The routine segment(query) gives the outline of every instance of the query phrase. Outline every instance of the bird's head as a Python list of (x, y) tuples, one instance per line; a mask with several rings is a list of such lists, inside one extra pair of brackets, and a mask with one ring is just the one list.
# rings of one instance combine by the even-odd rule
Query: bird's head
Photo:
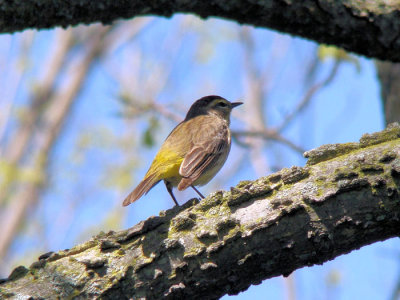
[(229, 121), (232, 109), (244, 103), (241, 102), (231, 102), (219, 96), (212, 95), (211, 96), (207, 96), (201, 98), (195, 102), (193, 104), (190, 108), (186, 116), (185, 120), (187, 120), (200, 115), (213, 114), (223, 118), (228, 121)]

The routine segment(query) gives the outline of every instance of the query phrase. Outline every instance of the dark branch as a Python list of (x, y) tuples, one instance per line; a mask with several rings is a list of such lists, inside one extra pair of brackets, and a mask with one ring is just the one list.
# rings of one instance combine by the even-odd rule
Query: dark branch
[(336, 45), (350, 51), (371, 57), (394, 61), (400, 61), (400, 12), (397, 3), (388, 1), (349, 0), (335, 1), (326, 0), (312, 1), (271, 0), (267, 1), (188, 1), (184, 0), (166, 1), (117, 1), (105, 0), (93, 1), (81, 0), (63, 1), (59, 0), (51, 1), (31, 0), (33, 1), (3, 1), (0, 10), (0, 32), (5, 33), (18, 31), (30, 28), (41, 29), (59, 26), (66, 27), (71, 25), (86, 24), (97, 22), (108, 24), (117, 19), (126, 19), (146, 15), (153, 15), (169, 17), (177, 13), (192, 13), (202, 18), (219, 17), (235, 21), (241, 24), (247, 24), (259, 27), (266, 27), (291, 34), (301, 36), (318, 42)]

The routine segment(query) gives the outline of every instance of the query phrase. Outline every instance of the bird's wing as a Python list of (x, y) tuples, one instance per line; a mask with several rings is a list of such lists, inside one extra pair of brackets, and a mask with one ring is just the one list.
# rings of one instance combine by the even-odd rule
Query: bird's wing
[(210, 128), (204, 128), (203, 134), (200, 135), (194, 142), (192, 147), (185, 156), (179, 170), (180, 175), (184, 178), (177, 189), (182, 190), (189, 186), (201, 176), (207, 168), (213, 166), (226, 151), (229, 146), (227, 141), (228, 135), (228, 131), (227, 127), (222, 128), (220, 127), (216, 128), (211, 126), (206, 126)]

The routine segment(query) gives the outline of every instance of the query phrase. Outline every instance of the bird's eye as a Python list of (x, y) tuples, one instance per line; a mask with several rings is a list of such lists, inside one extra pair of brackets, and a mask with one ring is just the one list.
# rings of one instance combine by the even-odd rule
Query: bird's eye
[(218, 102), (217, 106), (222, 107), (227, 107), (227, 104), (224, 102)]

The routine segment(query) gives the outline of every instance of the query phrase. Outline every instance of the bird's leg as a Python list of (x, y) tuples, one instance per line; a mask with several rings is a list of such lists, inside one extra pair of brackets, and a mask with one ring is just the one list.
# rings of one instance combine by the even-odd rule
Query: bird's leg
[(192, 185), (190, 186), (196, 191), (199, 196), (203, 199), (206, 198), (199, 192), (201, 191), (199, 191)]
[(172, 191), (172, 187), (173, 188), (170, 182), (169, 182), (165, 180), (164, 181), (164, 182), (168, 192), (172, 198), (174, 202), (177, 205), (175, 206), (179, 206), (179, 205)]

